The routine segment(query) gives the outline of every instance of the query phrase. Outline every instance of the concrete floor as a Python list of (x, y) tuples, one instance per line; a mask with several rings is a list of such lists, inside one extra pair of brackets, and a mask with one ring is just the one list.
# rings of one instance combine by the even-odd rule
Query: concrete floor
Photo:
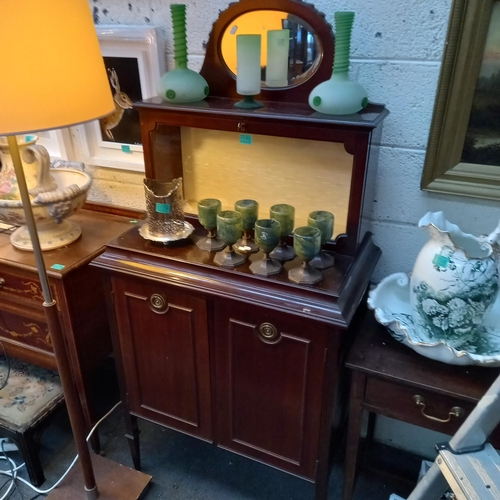
[[(218, 448), (212, 445), (144, 421), (140, 421), (141, 437), (142, 470), (154, 477), (144, 499), (195, 500), (297, 500), (314, 499), (314, 487), (311, 483)], [(75, 450), (70, 427), (65, 408), (55, 417), (42, 437), (41, 458), (47, 480), (41, 488), (48, 488), (60, 477), (74, 456)], [(107, 458), (131, 467), (132, 463), (124, 430), (121, 406), (101, 424), (99, 433), (104, 454)], [(384, 477), (363, 470), (359, 475), (353, 500), (388, 500), (391, 493), (396, 493), (406, 498), (412, 488), (392, 478)], [(329, 500), (340, 500), (343, 480), (342, 457), (340, 452), (335, 461), (329, 481)], [(31, 499), (36, 494), (22, 484), (10, 498), (14, 500)], [(400, 463), (404, 461), (395, 450), (389, 449), (384, 452), (389, 459)], [(16, 451), (8, 454), (19, 463), (22, 459)], [(103, 410), (112, 406), (111, 401), (103, 398)], [(413, 461), (414, 472), (418, 475), (418, 465)], [(22, 477), (27, 477), (23, 470)], [(0, 491), (0, 498), (5, 490)], [(373, 460), (378, 462), (378, 456)]]

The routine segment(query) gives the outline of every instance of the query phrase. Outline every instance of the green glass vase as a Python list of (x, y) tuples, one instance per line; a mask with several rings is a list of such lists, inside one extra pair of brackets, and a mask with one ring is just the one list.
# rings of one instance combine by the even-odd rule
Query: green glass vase
[(331, 78), (315, 87), (309, 95), (309, 105), (316, 111), (326, 114), (343, 115), (357, 113), (368, 105), (368, 98), (367, 93), (363, 86), (358, 82), (349, 79), (349, 63), (351, 35), (354, 18), (354, 12), (335, 12), (335, 55), (333, 71)]
[(189, 103), (203, 100), (209, 93), (208, 83), (200, 74), (188, 68), (186, 29), (186, 4), (171, 4), (171, 9), (172, 21), (173, 25), (175, 69), (164, 74), (160, 79), (157, 85), (157, 91), (159, 96), (165, 101), (173, 103)]

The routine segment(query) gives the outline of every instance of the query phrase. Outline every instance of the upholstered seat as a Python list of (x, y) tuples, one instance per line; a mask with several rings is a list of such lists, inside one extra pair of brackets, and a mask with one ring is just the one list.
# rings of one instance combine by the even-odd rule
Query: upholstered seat
[(57, 373), (16, 359), (10, 358), (10, 373), (8, 373), (8, 365), (5, 357), (0, 355), (0, 388), (8, 377), (6, 385), (0, 390), (0, 435), (9, 437), (16, 442), (25, 461), (30, 480), (35, 486), (41, 485), (45, 479), (38, 455), (39, 449), (39, 438), (49, 416), (57, 407), (61, 405), (64, 399), (59, 377)]

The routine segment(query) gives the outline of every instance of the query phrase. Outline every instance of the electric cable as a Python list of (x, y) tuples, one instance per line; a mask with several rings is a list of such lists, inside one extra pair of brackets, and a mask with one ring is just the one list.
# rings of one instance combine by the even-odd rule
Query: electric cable
[[(7, 459), (11, 466), (12, 473), (9, 471), (0, 469), (0, 474), (10, 476), (12, 479), (8, 489), (4, 496), (0, 497), (0, 500), (7, 500), (8, 496), (15, 485), (15, 481), (21, 481), (37, 493), (37, 494), (34, 498), (40, 494), (45, 494), (49, 493), (59, 485), (67, 475), (75, 464), (78, 458), (78, 453), (72, 462), (62, 476), (49, 488), (45, 490), (42, 490), (34, 486), (28, 481), (21, 477), (17, 476), (17, 471), (26, 464), (24, 463), (17, 467), (13, 460), (5, 455), (6, 457), (0, 456), (0, 459)], [(87, 442), (100, 424), (122, 403), (119, 401), (100, 419), (97, 422), (92, 428), (86, 438)], [(3, 441), (0, 444), (3, 452)]]

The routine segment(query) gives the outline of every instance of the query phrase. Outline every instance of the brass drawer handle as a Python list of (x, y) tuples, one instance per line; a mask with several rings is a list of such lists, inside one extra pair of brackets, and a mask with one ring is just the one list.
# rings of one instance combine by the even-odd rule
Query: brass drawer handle
[(153, 312), (159, 313), (159, 312), (163, 313), (168, 311), (169, 307), (166, 302), (164, 298), (159, 294), (156, 294), (156, 293), (151, 295), (150, 299), (150, 303), (153, 309)]
[(262, 337), (265, 341), (274, 341), (278, 339), (279, 335), (279, 333), (276, 327), (272, 324), (268, 322), (265, 322), (261, 324), (259, 328), (259, 332)]
[(244, 132), (246, 127), (244, 122), (239, 122), (237, 125), (237, 127), (238, 131), (243, 132)]
[(0, 278), (0, 290), (5, 284), (5, 280), (4, 278)]
[(417, 406), (420, 406), (422, 415), (430, 420), (442, 423), (446, 423), (450, 422), (452, 417), (459, 418), (463, 416), (465, 412), (461, 407), (455, 406), (450, 409), (448, 419), (442, 419), (429, 415), (425, 413), (425, 409), (426, 405), (425, 400), (422, 396), (418, 395), (414, 395), (413, 400)]

